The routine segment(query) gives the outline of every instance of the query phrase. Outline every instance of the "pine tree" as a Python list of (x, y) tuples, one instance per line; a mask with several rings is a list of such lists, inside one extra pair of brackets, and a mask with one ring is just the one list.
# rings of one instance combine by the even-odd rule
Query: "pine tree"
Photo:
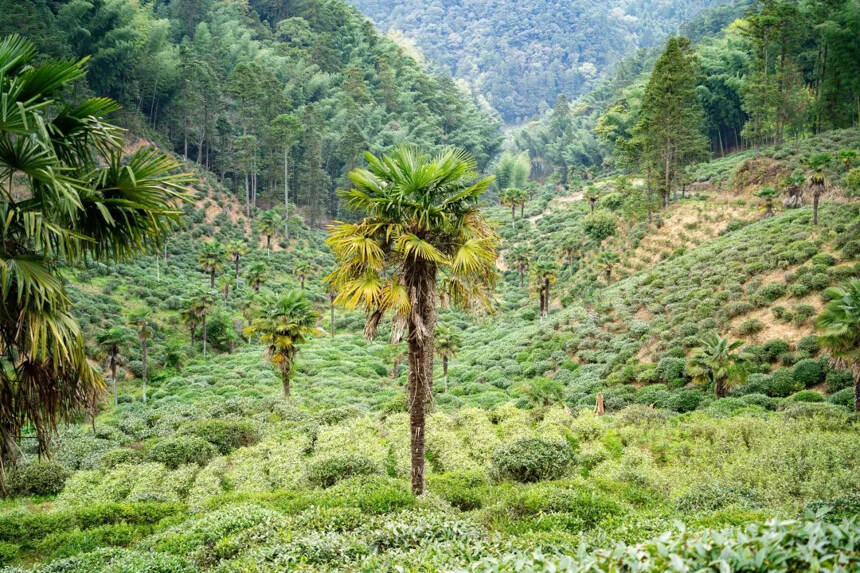
[(647, 84), (638, 121), (634, 129), (633, 143), (645, 170), (650, 172), (664, 204), (668, 204), (671, 189), (681, 169), (685, 166), (705, 156), (708, 142), (704, 132), (704, 113), (695, 91), (697, 80), (698, 62), (689, 40), (683, 37), (669, 38), (666, 48), (655, 64), (654, 69)]

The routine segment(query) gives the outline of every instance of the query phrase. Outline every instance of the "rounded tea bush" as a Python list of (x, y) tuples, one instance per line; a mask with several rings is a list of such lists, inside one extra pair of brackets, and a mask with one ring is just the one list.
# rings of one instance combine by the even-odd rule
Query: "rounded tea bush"
[(9, 489), (12, 494), (24, 496), (35, 495), (55, 495), (61, 491), (69, 474), (65, 467), (53, 460), (42, 460), (20, 465), (14, 469), (9, 477)]
[(792, 374), (795, 381), (800, 385), (807, 388), (815, 385), (823, 381), (825, 376), (825, 371), (821, 364), (818, 360), (810, 359), (804, 359), (795, 364)]
[(220, 419), (204, 419), (191, 422), (181, 429), (182, 434), (193, 435), (206, 440), (214, 446), (222, 454), (227, 454), (240, 447), (253, 445), (259, 441), (259, 434), (249, 422)]
[(356, 476), (376, 474), (380, 472), (378, 468), (371, 460), (359, 455), (349, 454), (329, 458), (318, 461), (309, 466), (307, 472), (307, 479), (312, 485), (324, 488), (329, 487), (344, 479)]
[(493, 473), (495, 478), (501, 480), (509, 480), (526, 483), (562, 478), (575, 461), (574, 453), (568, 444), (561, 442), (555, 442), (534, 438), (526, 438), (503, 446), (496, 449), (492, 456)]
[(197, 436), (179, 436), (179, 437), (164, 439), (158, 442), (149, 450), (147, 457), (148, 461), (160, 462), (172, 470), (182, 465), (193, 463), (203, 466), (215, 455), (215, 450), (209, 442)]

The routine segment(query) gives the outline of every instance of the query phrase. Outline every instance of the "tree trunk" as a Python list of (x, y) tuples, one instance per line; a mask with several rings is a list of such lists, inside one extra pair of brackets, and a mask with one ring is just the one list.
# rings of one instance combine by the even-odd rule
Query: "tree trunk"
[(515, 218), (515, 208), (516, 206), (513, 202), (511, 205), (512, 218), (512, 222)]
[(267, 257), (269, 257), (270, 253), (270, 251), (271, 235), (266, 234), (266, 241)]
[(817, 193), (813, 193), (813, 225), (818, 225), (818, 209), (819, 203), (820, 193), (816, 192)]
[(288, 372), (284, 372), (282, 375), (282, 382), (284, 397), (289, 398), (291, 393), (290, 382), (290, 376)]
[(333, 337), (335, 336), (335, 310), (334, 303), (333, 300), (330, 304), (330, 336)]
[(406, 281), (412, 303), (412, 307), (408, 321), (408, 360), (409, 366), (408, 391), (410, 419), (411, 484), (414, 495), (420, 495), (424, 492), (425, 438), (426, 404), (432, 397), (434, 342), (436, 319), (435, 301), (436, 267), (425, 263), (414, 263)]
[(854, 412), (860, 412), (860, 375), (855, 374), (853, 387), (854, 389)]
[(240, 271), (240, 256), (238, 255), (234, 255), (235, 268), (236, 282), (236, 287), (234, 287), (238, 290), (239, 289)]
[(720, 379), (716, 379), (714, 382), (714, 393), (716, 398), (722, 398), (726, 396), (726, 391), (724, 381)]
[(206, 315), (204, 312), (202, 315), (202, 330), (203, 352), (203, 357), (206, 358), (208, 335), (206, 325)]
[(609, 284), (611, 280), (611, 269), (607, 269), (605, 272), (606, 283)]
[(148, 370), (148, 346), (145, 338), (142, 342), (142, 357), (143, 375), (142, 394), (143, 398), (143, 402), (146, 403), (146, 386)]
[(215, 287), (215, 269), (213, 268), (210, 272), (210, 290), (214, 289)]
[(118, 396), (117, 373), (117, 368), (116, 355), (111, 356), (110, 366), (112, 382), (114, 397), (114, 405), (117, 406), (118, 404)]
[(284, 196), (285, 212), (284, 227), (285, 239), (289, 244), (289, 229), (288, 225), (289, 215), (289, 188), (288, 165), (288, 149), (285, 145), (284, 152)]

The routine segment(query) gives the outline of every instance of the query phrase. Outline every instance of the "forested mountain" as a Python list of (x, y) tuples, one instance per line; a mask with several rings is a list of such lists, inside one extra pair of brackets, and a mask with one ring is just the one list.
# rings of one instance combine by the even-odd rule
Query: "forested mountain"
[[(711, 11), (684, 27), (694, 42), (691, 48), (693, 87), (702, 116), (699, 128), (708, 140), (703, 150), (717, 156), (770, 142), (780, 143), (809, 133), (857, 125), (860, 108), (860, 43), (860, 5), (855, 1), (797, 3), (768, 0), (750, 4), (727, 6)], [(657, 50), (643, 50), (619, 62), (611, 75), (602, 79), (592, 91), (572, 102), (562, 95), (552, 109), (514, 134), (517, 149), (528, 151), (534, 165), (533, 174), (567, 184), (569, 175), (585, 176), (602, 168), (620, 167), (635, 171), (642, 168), (635, 130), (642, 117), (641, 108), (648, 101), (647, 86), (654, 78), (650, 72), (663, 47)], [(662, 108), (664, 102), (651, 97), (650, 104)]]
[(552, 106), (560, 93), (572, 98), (587, 92), (611, 64), (639, 48), (657, 45), (682, 24), (709, 7), (718, 5), (728, 0), (666, 0), (658, 2), (621, 0), (594, 2), (587, 0), (560, 1), (476, 0), (434, 0), (418, 3), (407, 0), (349, 0), (386, 32), (396, 31), (413, 40), (428, 59), (467, 83), (475, 92), (483, 95), (507, 123), (520, 123)]
[(287, 170), (292, 202), (307, 209), (314, 218), (339, 215), (340, 207), (333, 189), (346, 184), (345, 174), (359, 163), (364, 150), (378, 153), (406, 141), (432, 149), (452, 144), (469, 150), (483, 167), (493, 157), (500, 142), (499, 127), (445, 76), (429, 76), (391, 41), (379, 35), (368, 21), (345, 3), (324, 0), (231, 2), (222, 0), (159, 0), (151, 3), (134, 0), (0, 0), (0, 35), (22, 31), (46, 54), (58, 57), (89, 57), (89, 74), (78, 90), (114, 98), (125, 107), (123, 124), (213, 171), (251, 204), (270, 205), (283, 195), (284, 174)]

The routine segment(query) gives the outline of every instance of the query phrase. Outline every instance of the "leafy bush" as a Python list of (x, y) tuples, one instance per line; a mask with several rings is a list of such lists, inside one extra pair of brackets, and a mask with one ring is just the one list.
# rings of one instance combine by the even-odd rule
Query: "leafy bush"
[(370, 460), (362, 456), (350, 454), (320, 460), (309, 465), (307, 472), (307, 479), (313, 485), (318, 487), (327, 488), (342, 480), (356, 476), (367, 475), (379, 473), (379, 468)]
[(477, 472), (464, 472), (451, 474), (433, 475), (428, 478), (428, 488), (453, 506), (463, 511), (468, 511), (481, 508), (483, 504), (481, 490), (486, 484), (482, 474)]
[(182, 427), (180, 433), (186, 435), (193, 435), (206, 440), (216, 448), (220, 454), (227, 454), (238, 448), (252, 445), (258, 442), (260, 438), (259, 434), (249, 422), (220, 419), (202, 419), (193, 421)]
[(850, 371), (840, 370), (832, 370), (827, 373), (825, 380), (826, 380), (826, 388), (828, 392), (833, 393), (837, 392), (843, 389), (851, 387), (853, 381), (853, 377)]
[(793, 394), (787, 398), (787, 400), (797, 402), (807, 402), (811, 403), (818, 402), (823, 402), (824, 398), (821, 393), (817, 392), (813, 390), (803, 390)]
[(41, 460), (17, 465), (10, 474), (8, 486), (13, 495), (55, 495), (61, 491), (69, 474), (65, 467), (52, 460)]
[(779, 369), (773, 373), (770, 377), (767, 394), (773, 397), (786, 397), (797, 391), (801, 390), (804, 386), (794, 379), (792, 371), (785, 369)]
[(762, 345), (761, 354), (762, 359), (769, 363), (773, 363), (778, 359), (780, 355), (790, 350), (789, 344), (782, 340), (778, 339), (774, 339), (768, 341)]
[(111, 469), (120, 464), (129, 463), (137, 463), (143, 460), (143, 456), (140, 451), (127, 448), (117, 448), (108, 451), (103, 454), (99, 463), (100, 467), (107, 469)]
[(697, 485), (685, 492), (677, 499), (676, 504), (678, 510), (683, 512), (712, 511), (731, 505), (735, 505), (747, 507), (755, 507), (759, 505), (760, 501), (754, 491), (749, 488), (713, 483), (706, 483)]
[(669, 407), (678, 412), (687, 412), (695, 410), (704, 399), (703, 393), (697, 390), (687, 389), (678, 391), (670, 400)]
[(814, 355), (818, 353), (820, 349), (820, 345), (817, 336), (813, 334), (802, 337), (798, 342), (796, 346), (798, 351), (803, 351), (807, 352), (811, 355)]
[(854, 403), (854, 389), (849, 387), (838, 391), (830, 395), (827, 400), (828, 403), (842, 406), (853, 409)]
[(765, 326), (763, 322), (754, 318), (741, 322), (735, 329), (735, 333), (739, 336), (746, 336), (755, 334), (763, 330)]
[(803, 387), (809, 388), (823, 381), (825, 376), (825, 370), (818, 360), (810, 359), (805, 359), (796, 363), (792, 372), (792, 376), (797, 383)]
[(616, 228), (616, 219), (612, 214), (602, 211), (598, 211), (585, 217), (583, 221), (583, 230), (586, 235), (597, 242), (601, 242), (605, 239), (615, 234)]
[(659, 381), (669, 382), (678, 378), (683, 378), (686, 365), (686, 361), (682, 358), (664, 357), (657, 364), (655, 373)]
[(502, 480), (510, 480), (526, 483), (560, 478), (565, 474), (574, 462), (575, 458), (570, 446), (562, 442), (553, 442), (535, 438), (526, 438), (501, 447), (495, 450), (492, 456), (492, 464), (495, 478)]
[(147, 453), (146, 460), (162, 463), (171, 470), (185, 464), (194, 463), (202, 466), (207, 464), (216, 452), (212, 445), (207, 441), (197, 436), (178, 436), (178, 437), (163, 439), (157, 442)]

